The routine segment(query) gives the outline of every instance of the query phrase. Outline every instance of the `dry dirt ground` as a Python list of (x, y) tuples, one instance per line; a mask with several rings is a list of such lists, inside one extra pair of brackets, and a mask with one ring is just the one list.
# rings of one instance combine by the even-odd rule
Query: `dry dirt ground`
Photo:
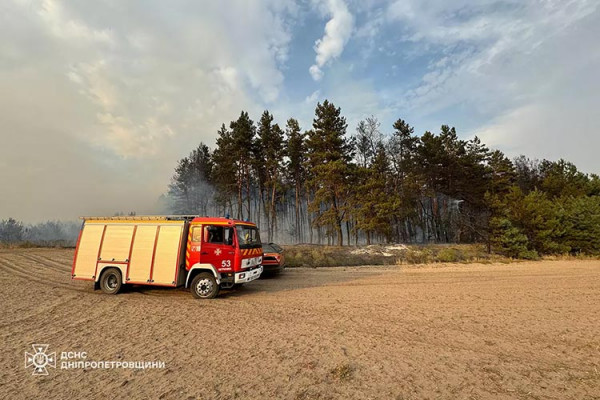
[[(479, 399), (496, 398), (591, 399), (600, 397), (600, 263), (596, 261), (566, 261), (523, 263), (504, 265), (455, 265), (302, 269), (286, 270), (281, 277), (256, 281), (238, 290), (225, 292), (216, 300), (196, 300), (184, 289), (134, 288), (112, 297), (93, 290), (91, 283), (70, 281), (71, 250), (0, 250), (1, 342), (0, 399), (60, 398), (241, 399), (281, 398), (286, 399), (337, 398), (370, 399)], [(87, 361), (164, 361), (165, 369), (60, 369), (60, 352), (87, 352)], [(25, 369), (25, 353), (35, 343), (49, 344), (48, 352), (58, 352), (58, 368), (49, 368), (49, 376), (32, 376), (32, 368)]]

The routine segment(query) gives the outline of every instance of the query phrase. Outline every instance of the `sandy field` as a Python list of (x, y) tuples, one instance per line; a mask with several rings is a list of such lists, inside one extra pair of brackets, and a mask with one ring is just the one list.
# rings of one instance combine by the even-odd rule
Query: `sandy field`
[[(239, 399), (489, 399), (600, 399), (600, 261), (564, 261), (521, 263), (506, 265), (454, 265), (301, 269), (286, 270), (280, 277), (259, 280), (234, 291), (224, 291), (216, 300), (195, 300), (186, 290), (134, 287), (116, 296), (103, 295), (88, 282), (70, 281), (72, 250), (33, 249), (29, 250), (0, 250), (1, 343), (0, 399), (58, 398)], [(57, 368), (48, 368), (48, 376), (32, 376), (33, 368), (25, 368), (25, 352), (33, 352), (32, 344), (48, 344), (47, 353), (57, 352)], [(102, 369), (90, 367), (97, 361), (164, 363), (164, 368), (135, 369), (125, 368)], [(62, 361), (89, 361), (88, 368), (61, 369)], [(85, 352), (87, 358), (60, 360), (61, 352)]]

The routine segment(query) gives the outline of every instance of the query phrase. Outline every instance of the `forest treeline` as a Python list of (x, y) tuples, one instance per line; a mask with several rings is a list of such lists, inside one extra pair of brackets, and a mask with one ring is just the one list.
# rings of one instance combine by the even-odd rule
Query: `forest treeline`
[(0, 243), (9, 244), (26, 244), (40, 246), (75, 246), (79, 232), (81, 228), (81, 223), (77, 222), (72, 222), (50, 221), (34, 224), (27, 225), (13, 218), (9, 218), (0, 221)]
[(352, 134), (348, 134), (348, 125), (339, 107), (326, 100), (316, 106), (312, 127), (304, 131), (296, 119), (290, 118), (282, 128), (268, 110), (255, 123), (244, 110), (238, 119), (222, 125), (213, 151), (203, 143), (179, 161), (165, 197), (169, 212), (176, 214), (225, 215), (255, 221), (263, 232), (263, 241), (279, 241), (284, 243), (363, 244), (396, 242), (409, 243), (484, 243), (488, 249), (511, 257), (534, 258), (541, 254), (575, 253), (600, 254), (600, 180), (597, 175), (581, 173), (572, 163), (565, 161), (532, 160), (522, 155), (512, 160), (498, 150), (490, 150), (477, 137), (463, 141), (451, 126), (443, 125), (438, 133), (426, 132), (419, 136), (409, 124), (400, 118), (395, 122), (390, 133), (384, 132), (375, 116), (361, 121)]

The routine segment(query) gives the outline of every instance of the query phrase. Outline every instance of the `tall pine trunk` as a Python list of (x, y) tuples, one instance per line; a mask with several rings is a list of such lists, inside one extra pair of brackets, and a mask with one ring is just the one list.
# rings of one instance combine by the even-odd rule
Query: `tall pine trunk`
[(296, 237), (296, 242), (300, 242), (301, 233), (300, 220), (300, 194), (299, 183), (297, 179), (296, 178), (295, 189), (295, 219), (296, 233), (295, 231)]
[(251, 188), (251, 179), (249, 169), (249, 165), (246, 165), (246, 188), (247, 198), (248, 218), (250, 218), (251, 212), (251, 196), (250, 192)]
[(269, 240), (273, 241), (274, 233), (275, 233), (276, 221), (277, 216), (276, 215), (276, 186), (275, 182), (272, 183), (271, 196), (271, 214), (270, 231), (271, 239)]
[(309, 211), (310, 197), (309, 190), (306, 190), (306, 208), (307, 220), (309, 232), (309, 243), (313, 245), (313, 229), (312, 225), (311, 212)]
[(238, 179), (238, 204), (237, 215), (237, 219), (243, 219), (242, 209), (243, 205), (243, 199), (242, 195), (243, 185), (243, 180), (241, 174), (240, 175)]

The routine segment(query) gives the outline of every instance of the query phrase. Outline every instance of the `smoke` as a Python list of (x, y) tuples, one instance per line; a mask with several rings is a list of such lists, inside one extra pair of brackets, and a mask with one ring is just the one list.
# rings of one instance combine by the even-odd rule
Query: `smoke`
[(58, 246), (71, 247), (76, 245), (77, 240), (81, 226), (81, 222), (69, 221), (50, 221), (34, 224), (25, 225), (21, 222), (10, 218), (0, 222), (0, 243), (12, 244), (29, 243), (40, 246)]

